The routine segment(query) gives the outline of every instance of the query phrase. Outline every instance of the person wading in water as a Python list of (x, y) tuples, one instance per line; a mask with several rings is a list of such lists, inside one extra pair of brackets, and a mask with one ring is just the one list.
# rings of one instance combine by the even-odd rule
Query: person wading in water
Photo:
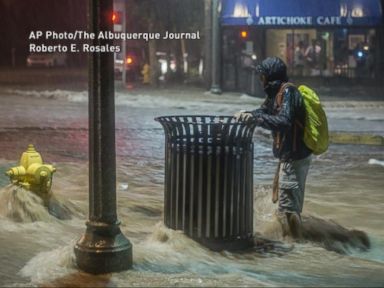
[(233, 116), (240, 121), (256, 121), (259, 126), (272, 131), (273, 141), (273, 154), (279, 161), (273, 185), (273, 202), (278, 202), (278, 208), (276, 213), (281, 224), (282, 224), (284, 236), (290, 232), (294, 238), (301, 238), (301, 213), (303, 208), (305, 184), (307, 175), (311, 161), (312, 152), (305, 144), (303, 140), (304, 131), (302, 123), (305, 123), (306, 112), (303, 98), (297, 88), (292, 84), (288, 83), (287, 68), (284, 62), (279, 57), (270, 57), (263, 60), (261, 64), (256, 66), (255, 68), (260, 77), (266, 96), (265, 100), (261, 107), (253, 111), (240, 111)]

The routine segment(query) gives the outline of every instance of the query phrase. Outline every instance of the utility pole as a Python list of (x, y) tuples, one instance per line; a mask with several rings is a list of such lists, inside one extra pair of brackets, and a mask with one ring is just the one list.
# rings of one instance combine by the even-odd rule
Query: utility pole
[[(115, 141), (115, 115), (114, 92), (114, 57), (112, 53), (91, 53), (89, 57), (89, 187), (89, 219), (86, 223), (87, 227), (85, 233), (76, 244), (74, 250), (78, 267), (85, 272), (96, 274), (115, 272), (129, 269), (132, 265), (132, 246), (129, 240), (124, 236), (120, 230), (116, 212), (116, 164)], [(113, 11), (113, 0), (88, 0), (89, 16), (89, 30), (97, 35), (102, 31), (112, 31), (113, 27), (112, 17)], [(113, 39), (92, 39), (92, 45), (113, 45)]]
[(221, 50), (220, 19), (220, 15), (219, 10), (220, 4), (220, 0), (212, 0), (212, 80), (211, 93), (216, 94), (222, 94), (221, 85)]

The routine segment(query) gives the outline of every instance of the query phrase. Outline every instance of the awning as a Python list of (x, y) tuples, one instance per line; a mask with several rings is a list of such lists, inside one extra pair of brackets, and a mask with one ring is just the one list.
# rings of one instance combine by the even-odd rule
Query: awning
[(377, 26), (382, 24), (382, 9), (380, 0), (305, 0), (301, 1), (297, 0), (222, 0), (221, 15), (221, 21), (222, 25), (250, 25), (276, 27), (277, 26), (344, 26)]

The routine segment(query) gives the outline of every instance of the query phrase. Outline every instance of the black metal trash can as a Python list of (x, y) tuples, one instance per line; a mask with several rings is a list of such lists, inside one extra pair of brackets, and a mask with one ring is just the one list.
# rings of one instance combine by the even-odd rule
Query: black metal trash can
[(164, 222), (170, 228), (184, 231), (187, 235), (206, 246), (214, 250), (232, 250), (246, 248), (253, 244), (253, 149), (252, 136), (255, 128), (254, 124), (239, 123), (231, 116), (163, 116), (154, 119), (161, 123), (165, 132), (165, 183)]

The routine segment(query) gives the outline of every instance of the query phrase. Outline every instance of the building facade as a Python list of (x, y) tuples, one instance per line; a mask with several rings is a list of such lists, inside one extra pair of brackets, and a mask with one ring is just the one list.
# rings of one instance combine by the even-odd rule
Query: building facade
[(254, 89), (254, 75), (249, 66), (269, 56), (277, 56), (283, 59), (287, 64), (290, 75), (298, 77), (319, 77), (370, 78), (375, 77), (377, 72), (376, 61), (384, 47), (379, 47), (377, 39), (377, 30), (382, 24), (382, 7), (379, 0), (308, 0), (304, 1), (292, 0), (222, 0), (218, 7), (220, 11), (221, 53), (221, 81), (223, 90), (245, 91), (251, 94)]

